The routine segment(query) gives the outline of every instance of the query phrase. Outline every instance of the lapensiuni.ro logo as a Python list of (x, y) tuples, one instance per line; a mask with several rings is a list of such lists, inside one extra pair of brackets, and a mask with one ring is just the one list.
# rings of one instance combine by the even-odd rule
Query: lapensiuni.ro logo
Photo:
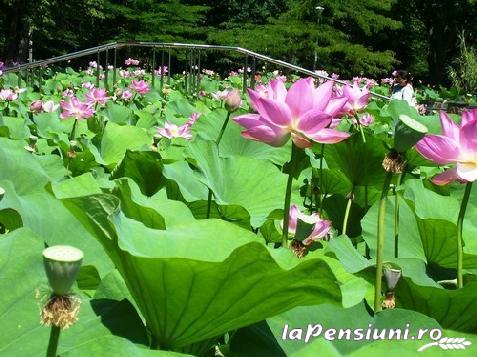
[(420, 352), (432, 347), (438, 347), (445, 350), (464, 349), (468, 348), (472, 343), (465, 338), (461, 337), (443, 337), (441, 329), (433, 328), (419, 328), (416, 333), (411, 332), (410, 326), (407, 322), (404, 328), (375, 328), (373, 324), (368, 324), (367, 328), (342, 328), (338, 329), (332, 328), (325, 328), (320, 324), (310, 324), (305, 328), (290, 328), (288, 324), (285, 325), (282, 334), (282, 340), (302, 340), (307, 343), (314, 338), (321, 337), (329, 341), (338, 340), (370, 341), (377, 340), (421, 340), (429, 338), (433, 341), (421, 346), (418, 350)]

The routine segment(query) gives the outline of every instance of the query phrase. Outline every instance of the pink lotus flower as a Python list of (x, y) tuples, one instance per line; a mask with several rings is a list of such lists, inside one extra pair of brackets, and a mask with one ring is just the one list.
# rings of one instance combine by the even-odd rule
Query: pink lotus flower
[(130, 66), (138, 66), (140, 62), (140, 61), (135, 59), (129, 58), (125, 60), (125, 65)]
[(238, 76), (238, 73), (236, 71), (232, 71), (230, 72), (229, 73), (229, 77), (234, 77)]
[(0, 100), (7, 101), (13, 101), (17, 99), (18, 99), (18, 93), (10, 89), (3, 89), (1, 90), (0, 91)]
[(440, 120), (443, 133), (440, 135), (427, 135), (416, 144), (416, 148), (419, 153), (427, 159), (432, 161), (439, 165), (455, 164), (456, 166), (445, 171), (432, 179), (433, 183), (440, 185), (444, 185), (452, 181), (457, 180), (465, 182), (472, 182), (477, 180), (477, 109), (470, 111), (464, 111), (462, 117), (460, 125), (455, 124), (449, 116), (444, 112), (440, 112)]
[(86, 102), (93, 106), (97, 103), (103, 105), (104, 105), (109, 98), (105, 89), (101, 88), (94, 88), (89, 91), (89, 92), (85, 94)]
[(83, 83), (82, 84), (82, 88), (87, 88), (85, 89), (92, 90), (90, 89), (94, 88), (94, 84), (88, 81)]
[(233, 112), (240, 108), (241, 104), (242, 106), (242, 101), (239, 89), (235, 89), (229, 92), (228, 92), (227, 96), (225, 99), (225, 105), (227, 109), (229, 112)]
[(249, 89), (248, 92), (252, 106), (257, 110), (258, 114), (247, 114), (233, 118), (238, 123), (247, 129), (241, 135), (246, 138), (264, 142), (272, 146), (283, 146), (291, 137), (296, 146), (303, 148), (310, 147), (313, 141), (321, 143), (335, 143), (348, 138), (350, 134), (327, 128), (333, 119), (342, 109), (346, 102), (346, 98), (332, 98), (333, 82), (328, 82), (317, 88), (314, 87), (312, 78), (297, 80), (288, 91), (280, 80), (270, 84), (270, 88), (274, 88), (273, 93), (274, 99), (264, 98), (256, 91)]
[(344, 108), (347, 113), (352, 114), (360, 111), (365, 108), (368, 103), (371, 96), (371, 92), (365, 87), (361, 89), (359, 86), (359, 82), (355, 81), (353, 86), (346, 84), (343, 88), (343, 94), (348, 100)]
[(52, 100), (51, 100), (44, 102), (42, 105), (42, 110), (47, 113), (51, 113), (56, 111), (59, 107), (59, 104), (54, 104), (56, 103)]
[(154, 72), (156, 76), (160, 76), (164, 74), (167, 74), (168, 72), (168, 68), (167, 66), (163, 66), (161, 67), (160, 67), (156, 70)]
[(337, 80), (338, 80), (340, 76), (338, 74), (334, 73), (332, 73), (331, 76), (332, 79)]
[(190, 126), (187, 124), (181, 125), (183, 126), (178, 126), (172, 123), (166, 121), (164, 125), (164, 128), (159, 128), (158, 127), (157, 132), (160, 136), (171, 139), (174, 138), (184, 138), (188, 140), (189, 140), (193, 137), (192, 136), (190, 132)]
[(67, 101), (61, 101), (60, 105), (63, 111), (60, 116), (61, 119), (74, 118), (78, 120), (87, 119), (93, 116), (95, 111), (89, 104), (79, 101), (76, 97), (72, 97)]
[[(314, 224), (314, 227), (310, 235), (306, 238), (302, 242), (305, 246), (310, 245), (315, 241), (319, 240), (327, 236), (332, 226), (332, 222), (328, 220), (322, 220), (317, 212), (310, 215), (303, 214), (298, 208), (295, 204), (291, 204), (289, 212), (289, 233), (295, 234), (298, 222), (298, 218), (305, 223)], [(281, 225), (283, 228), (283, 219)]]
[(135, 91), (141, 95), (144, 95), (149, 92), (150, 89), (148, 84), (147, 82), (143, 80), (137, 81), (138, 80), (133, 80), (131, 85), (130, 88), (135, 90)]
[(40, 100), (34, 100), (30, 105), (30, 111), (34, 113), (40, 113), (42, 110), (42, 101)]
[(62, 94), (63, 94), (63, 97), (67, 97), (71, 98), (74, 97), (74, 91), (71, 89), (70, 88), (66, 89)]
[(214, 92), (216, 93), (211, 93), (212, 98), (216, 100), (221, 101), (226, 99), (229, 93), (229, 90), (225, 89), (227, 90), (220, 91)]
[(128, 90), (124, 90), (121, 95), (121, 98), (126, 101), (127, 101), (131, 100), (133, 96), (132, 92)]
[(119, 73), (120, 77), (125, 78), (127, 78), (131, 76), (131, 73), (129, 71), (125, 70), (120, 70)]
[(191, 126), (196, 122), (201, 115), (201, 113), (194, 112), (189, 116), (189, 120), (186, 123), (186, 125)]
[(361, 125), (363, 126), (367, 126), (371, 125), (374, 121), (374, 117), (371, 114), (367, 113), (366, 112), (359, 120)]

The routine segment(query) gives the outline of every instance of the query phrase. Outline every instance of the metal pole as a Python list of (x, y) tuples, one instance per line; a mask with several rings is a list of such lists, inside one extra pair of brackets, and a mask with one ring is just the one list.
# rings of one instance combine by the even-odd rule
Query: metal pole
[(97, 55), (97, 59), (96, 76), (96, 87), (99, 87), (100, 79), (100, 52), (98, 49)]
[(252, 60), (252, 70), (250, 83), (250, 87), (253, 89), (255, 88), (255, 84), (256, 70), (256, 59), (253, 55)]
[(152, 62), (152, 87), (155, 88), (155, 75), (156, 57), (156, 48), (154, 45), (153, 49)]
[(164, 81), (164, 58), (165, 54), (164, 47), (162, 48), (161, 59), (161, 65), (160, 82), (160, 88), (162, 92)]
[(169, 47), (168, 56), (168, 84), (170, 84), (171, 74), (172, 69), (171, 68), (171, 50)]
[(243, 91), (245, 94), (247, 87), (247, 75), (248, 59), (248, 55), (246, 55), (245, 60), (245, 64), (243, 72)]
[(198, 62), (197, 79), (197, 97), (199, 97), (200, 89), (200, 85), (201, 67), (201, 50), (198, 50)]
[(117, 49), (115, 46), (114, 51), (114, 55), (113, 72), (113, 87), (115, 86), (116, 82), (116, 78), (117, 62)]
[(108, 69), (109, 63), (109, 49), (106, 49), (105, 58), (105, 62), (104, 79), (104, 86), (106, 91), (110, 90), (109, 89), (108, 77), (109, 67)]

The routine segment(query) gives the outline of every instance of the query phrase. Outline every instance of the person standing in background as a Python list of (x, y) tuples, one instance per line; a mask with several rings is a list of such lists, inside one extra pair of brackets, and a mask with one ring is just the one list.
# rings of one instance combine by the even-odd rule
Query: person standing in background
[(395, 72), (395, 81), (392, 87), (392, 92), (391, 99), (403, 100), (407, 101), (410, 106), (416, 106), (415, 93), (412, 84), (412, 76), (408, 71), (404, 70), (399, 70)]

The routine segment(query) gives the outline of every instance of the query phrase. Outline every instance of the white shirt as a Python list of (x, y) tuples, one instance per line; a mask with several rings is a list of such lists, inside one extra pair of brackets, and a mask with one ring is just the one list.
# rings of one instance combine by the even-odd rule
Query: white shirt
[(393, 92), (391, 96), (391, 99), (403, 100), (407, 101), (410, 106), (414, 106), (416, 105), (416, 101), (414, 95), (414, 91), (413, 87), (409, 84), (407, 84), (407, 85), (403, 87), (399, 86), (398, 85), (393, 87)]

